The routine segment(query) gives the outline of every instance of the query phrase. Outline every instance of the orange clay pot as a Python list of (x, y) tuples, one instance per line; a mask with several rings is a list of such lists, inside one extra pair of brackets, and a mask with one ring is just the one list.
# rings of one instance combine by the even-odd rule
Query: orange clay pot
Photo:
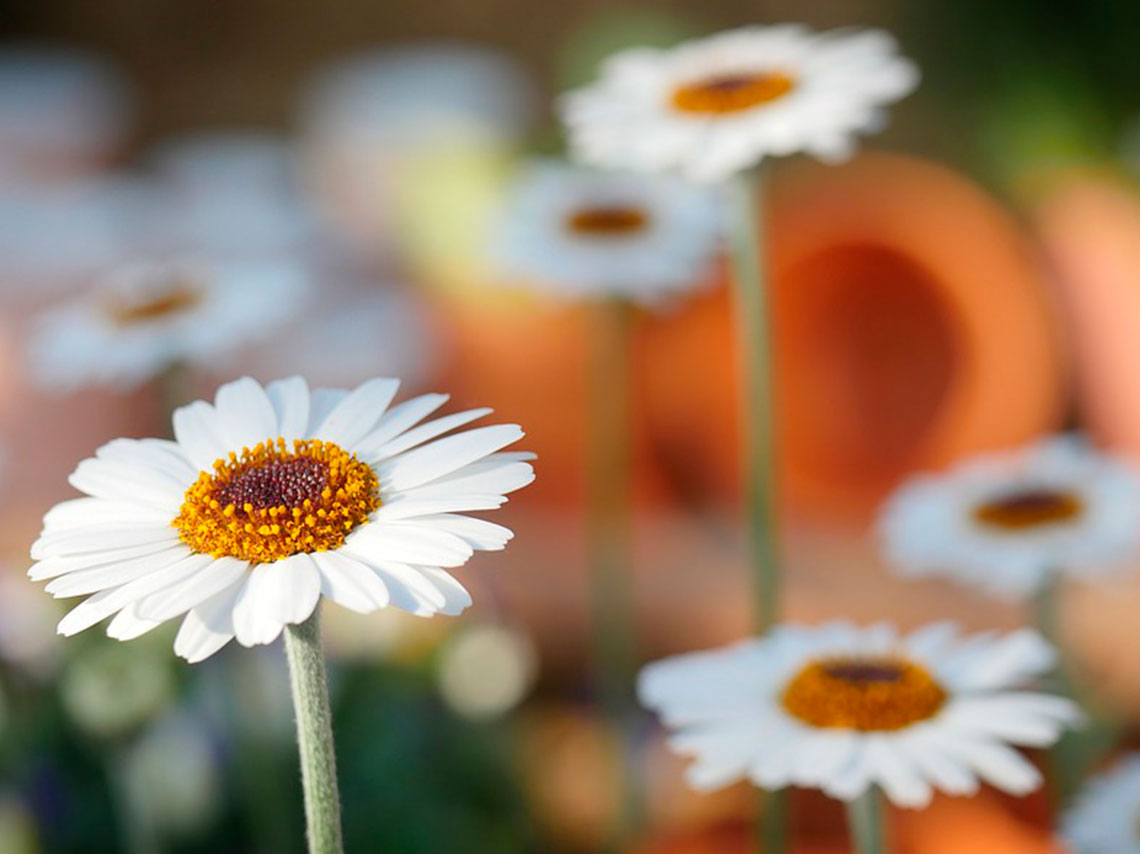
[(1037, 205), (1033, 216), (1048, 259), (1054, 267), (1072, 328), (1082, 418), (1100, 442), (1140, 459), (1140, 377), (1137, 373), (1137, 341), (1140, 334), (1140, 198), (1134, 188), (1109, 175), (1090, 173), (1067, 176)]
[[(1066, 398), (1065, 364), (1055, 318), (1035, 262), (1015, 222), (972, 182), (945, 168), (916, 158), (869, 153), (842, 167), (800, 166), (774, 185), (769, 202), (769, 252), (776, 323), (777, 397), (782, 473), (791, 507), (816, 515), (864, 518), (899, 479), (914, 469), (943, 465), (965, 454), (1019, 443), (1059, 426)], [(729, 297), (723, 291), (700, 299), (682, 315), (657, 321), (648, 334), (645, 379), (655, 441), (669, 460), (683, 460), (684, 487), (722, 496), (736, 492), (738, 448), (735, 350)]]

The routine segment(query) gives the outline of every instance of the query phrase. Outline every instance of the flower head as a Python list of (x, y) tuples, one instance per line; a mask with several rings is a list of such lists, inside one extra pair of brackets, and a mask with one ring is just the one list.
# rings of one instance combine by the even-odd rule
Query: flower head
[(69, 636), (115, 614), (107, 633), (123, 641), (143, 634), (167, 620), (185, 615), (174, 650), (192, 662), (206, 658), (234, 637), (245, 646), (273, 642), (285, 624), (307, 620), (323, 595), (362, 614), (389, 605), (420, 615), (457, 614), (471, 602), (468, 593), (446, 571), (466, 562), (475, 550), (501, 550), (512, 535), (508, 529), (463, 513), (498, 508), (509, 493), (534, 479), (528, 454), (500, 452), (524, 435), (516, 425), (495, 425), (444, 435), (489, 413), (486, 409), (471, 410), (419, 423), (445, 402), (446, 395), (424, 395), (391, 407), (399, 381), (376, 378), (353, 390), (309, 389), (303, 379), (295, 377), (262, 386), (248, 377), (220, 387), (213, 406), (201, 400), (174, 412), (175, 441), (118, 439), (78, 466), (70, 482), (87, 496), (57, 505), (45, 518), (43, 534), (32, 547), (32, 579), (52, 579), (46, 589), (58, 597), (89, 596), (61, 620), (59, 632)]
[(722, 216), (719, 196), (714, 192), (670, 177), (601, 172), (554, 161), (541, 161), (530, 164), (518, 179), (509, 200), (498, 247), (499, 259), (506, 273), (568, 297), (615, 296), (650, 303), (696, 288), (708, 276), (720, 242)]
[(297, 266), (289, 263), (237, 263), (201, 264), (190, 261), (135, 263), (116, 270), (75, 300), (45, 312), (33, 332), (29, 356), (33, 373), (45, 387), (66, 390), (89, 385), (108, 385), (124, 389), (137, 386), (178, 362), (213, 364), (223, 354), (256, 339), (267, 337), (298, 312), (308, 291), (307, 281)]
[(1060, 834), (1071, 854), (1140, 854), (1140, 755), (1132, 754), (1107, 772), (1091, 780), (1062, 819)]
[(1098, 453), (1071, 436), (1040, 442), (1015, 452), (989, 455), (969, 460), (941, 476), (923, 475), (903, 484), (885, 504), (878, 524), (887, 555), (900, 572), (913, 577), (942, 574), (1001, 595), (1027, 595), (1039, 590), (1054, 573), (1088, 577), (1115, 570), (1140, 556), (1140, 473), (1130, 463)]
[(754, 165), (765, 157), (807, 152), (828, 160), (844, 159), (853, 151), (855, 134), (876, 130), (884, 121), (884, 107), (910, 93), (919, 81), (916, 66), (897, 54), (894, 39), (882, 31), (840, 31), (818, 35), (796, 25), (740, 28), (683, 44), (671, 50), (637, 49), (619, 53), (606, 62), (600, 82), (567, 95), (561, 107), (576, 154), (585, 162), (604, 167), (678, 172), (696, 180), (716, 181)]
[(1035, 633), (1026, 629), (1000, 638), (985, 635), (961, 639), (951, 624), (932, 624), (905, 636), (885, 624), (864, 628), (837, 622), (818, 627), (780, 626), (767, 638), (751, 640), (720, 650), (685, 655), (648, 665), (640, 676), (639, 695), (675, 731), (670, 744), (679, 752), (697, 757), (687, 776), (693, 787), (710, 790), (744, 778), (770, 790), (795, 785), (818, 788), (837, 799), (852, 800), (872, 785), (879, 785), (894, 803), (908, 807), (926, 806), (935, 790), (956, 794), (974, 793), (982, 780), (1011, 793), (1023, 794), (1039, 785), (1040, 773), (1010, 745), (1047, 746), (1080, 714), (1068, 699), (1014, 690), (1019, 683), (1045, 672), (1053, 662), (1053, 650)]

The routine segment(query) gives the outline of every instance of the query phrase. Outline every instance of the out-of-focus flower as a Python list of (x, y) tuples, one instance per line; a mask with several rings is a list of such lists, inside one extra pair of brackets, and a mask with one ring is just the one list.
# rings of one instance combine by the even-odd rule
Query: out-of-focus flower
[(8, 792), (0, 792), (0, 850), (7, 854), (38, 854), (42, 850), (39, 841), (34, 819), (27, 807), (16, 795)]
[[(422, 388), (434, 375), (442, 360), (444, 344), (426, 305), (412, 292), (381, 283), (363, 283), (340, 287), (318, 269), (315, 278), (321, 282), (321, 310), (296, 317), (278, 334), (263, 340), (235, 359), (235, 363), (256, 377), (266, 378), (292, 372), (303, 373), (314, 385), (355, 385), (370, 376), (399, 376), (409, 388)], [(345, 341), (353, 341), (352, 359), (346, 359), (343, 349)]]
[(535, 677), (537, 665), (535, 651), (528, 637), (520, 631), (501, 626), (487, 624), (462, 628), (447, 642), (442, 651), (439, 667), (439, 686), (444, 700), (456, 711), (470, 718), (489, 719), (501, 716), (516, 706), (525, 696)]
[(920, 475), (903, 484), (882, 508), (879, 525), (886, 553), (899, 572), (912, 577), (943, 575), (1005, 595), (1022, 596), (1036, 592), (1054, 576), (1095, 577), (1132, 565), (1140, 555), (1140, 472), (1130, 463), (1097, 453), (1075, 437), (1067, 436), (1041, 442), (1015, 452), (986, 455), (967, 460), (942, 475)]
[(817, 35), (797, 25), (743, 28), (684, 43), (670, 50), (638, 49), (621, 52), (604, 63), (601, 81), (564, 97), (562, 111), (576, 155), (586, 162), (603, 167), (650, 171), (676, 171), (696, 180), (715, 181), (752, 166), (764, 158), (806, 151), (826, 160), (841, 160), (853, 153), (856, 135), (878, 129), (885, 121), (884, 107), (911, 92), (919, 80), (915, 65), (897, 54), (894, 38), (882, 31), (836, 31)]
[(488, 219), (505, 171), (505, 161), (533, 120), (534, 100), (529, 80), (510, 60), (490, 50), (460, 44), (428, 43), (372, 52), (338, 62), (317, 73), (304, 94), (300, 112), (302, 160), (307, 181), (323, 211), (362, 251), (374, 253), (379, 246), (391, 246), (394, 241), (423, 264), (450, 266), (458, 255), (468, 265), (482, 245), (485, 229), (478, 227)]
[(46, 589), (58, 597), (88, 596), (59, 622), (59, 632), (69, 636), (114, 615), (107, 634), (123, 641), (143, 635), (167, 620), (186, 615), (174, 645), (176, 653), (194, 663), (211, 655), (235, 637), (244, 646), (272, 643), (286, 625), (306, 621), (324, 596), (362, 614), (390, 605), (423, 616), (460, 613), (471, 601), (469, 594), (446, 570), (464, 564), (476, 550), (501, 550), (513, 534), (505, 527), (461, 514), (501, 507), (508, 493), (527, 485), (534, 477), (527, 453), (501, 451), (524, 436), (518, 425), (492, 425), (445, 435), (489, 413), (488, 409), (469, 410), (418, 424), (447, 400), (446, 395), (422, 395), (390, 408), (400, 381), (374, 378), (353, 390), (310, 389), (301, 377), (261, 385), (248, 377), (220, 387), (213, 406), (201, 400), (174, 411), (174, 441), (118, 439), (78, 466), (69, 481), (86, 496), (56, 505), (44, 518), (44, 531), (32, 547), (32, 579), (52, 579)]
[(199, 254), (214, 258), (276, 258), (299, 254), (310, 248), (315, 232), (315, 221), (297, 187), (294, 152), (288, 139), (266, 132), (231, 130), (189, 134), (169, 139), (151, 152), (150, 158), (163, 206), (160, 238), (169, 252)]
[(496, 253), (506, 275), (568, 297), (620, 297), (644, 303), (657, 303), (695, 288), (709, 279), (721, 234), (722, 214), (719, 193), (668, 177), (596, 171), (555, 161), (537, 161), (524, 168), (508, 199)]
[(1079, 795), (1075, 804), (1067, 810), (1061, 821), (1061, 835), (1072, 854), (1140, 854), (1140, 829), (1137, 825), (1140, 814), (1140, 755), (1133, 754), (1121, 760), (1110, 770), (1088, 781)]
[(179, 363), (213, 365), (227, 350), (277, 332), (281, 324), (300, 310), (309, 287), (302, 271), (290, 263), (203, 263), (187, 260), (171, 262), (139, 262), (117, 269), (74, 300), (45, 312), (38, 322), (29, 345), (30, 366), (41, 385), (63, 391), (90, 385), (108, 385), (124, 390), (138, 385)]
[(713, 789), (744, 778), (765, 789), (780, 789), (790, 785), (817, 788), (838, 799), (851, 801), (875, 784), (898, 806), (916, 808), (929, 804), (935, 790), (960, 795), (976, 792), (981, 779), (1007, 792), (1024, 795), (1041, 784), (1040, 773), (1010, 745), (1048, 746), (1081, 717), (1076, 705), (1065, 698), (1016, 690), (1017, 685), (1046, 671), (1053, 664), (1054, 650), (1034, 632), (1025, 629), (999, 639), (983, 636), (961, 639), (952, 624), (931, 624), (904, 637), (885, 623), (861, 629), (843, 621), (817, 627), (781, 626), (767, 638), (746, 641), (724, 649), (685, 655), (648, 665), (639, 679), (639, 695), (675, 732), (671, 744), (676, 751), (697, 757), (686, 777), (696, 789)]
[(176, 713), (155, 721), (130, 748), (123, 765), (130, 806), (147, 826), (165, 837), (185, 837), (206, 830), (221, 806), (221, 780), (214, 747), (202, 725), (188, 715)]
[[(917, 469), (942, 467), (968, 454), (1020, 444), (1060, 427), (1068, 400), (1067, 357), (1042, 272), (1014, 219), (975, 184), (939, 165), (902, 155), (866, 154), (843, 166), (823, 168), (809, 163), (783, 170), (773, 186), (769, 238), (775, 322), (777, 422), (787, 509), (807, 515), (863, 521), (900, 479)], [(655, 315), (645, 321), (645, 410), (657, 447), (683, 487), (699, 500), (734, 495), (739, 478), (737, 358), (729, 296), (720, 292), (693, 297), (682, 315)]]
[(83, 51), (59, 46), (27, 44), (0, 49), (0, 181), (55, 179), (93, 170), (106, 164), (119, 147), (131, 121), (132, 97), (124, 79), (109, 62)]
[(53, 671), (60, 662), (60, 642), (54, 628), (61, 614), (57, 604), (46, 598), (22, 575), (5, 568), (0, 570), (0, 658), (36, 675), (44, 676)]
[(131, 733), (158, 714), (173, 697), (175, 686), (167, 654), (155, 647), (143, 645), (130, 651), (118, 645), (105, 643), (84, 650), (69, 661), (60, 683), (60, 696), (67, 713), (82, 729), (95, 736), (107, 738), (119, 737)]

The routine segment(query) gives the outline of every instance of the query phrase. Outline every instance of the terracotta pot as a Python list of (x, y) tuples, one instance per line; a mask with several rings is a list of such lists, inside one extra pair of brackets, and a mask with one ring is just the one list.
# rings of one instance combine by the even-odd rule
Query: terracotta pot
[[(816, 514), (864, 517), (899, 478), (914, 469), (941, 465), (965, 454), (1019, 443), (1059, 425), (1066, 398), (1065, 360), (1055, 318), (1034, 259), (1013, 219), (973, 183), (942, 166), (909, 157), (869, 153), (838, 169), (818, 166), (795, 168), (773, 187), (769, 204), (769, 252), (776, 316), (779, 432), (783, 478), (794, 507)], [(687, 488), (731, 495), (737, 482), (735, 349), (729, 297), (722, 291), (700, 300), (683, 314), (658, 321), (649, 332), (645, 378), (654, 438), (669, 460), (683, 460)]]

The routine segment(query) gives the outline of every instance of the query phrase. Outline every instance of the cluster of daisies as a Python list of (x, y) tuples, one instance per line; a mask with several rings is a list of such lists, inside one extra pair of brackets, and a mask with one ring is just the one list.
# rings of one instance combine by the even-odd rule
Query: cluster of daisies
[[(234, 639), (244, 646), (274, 642), (286, 625), (307, 621), (323, 597), (361, 613), (393, 605), (419, 615), (458, 614), (471, 598), (451, 573), (477, 551), (503, 549), (512, 532), (469, 514), (494, 509), (533, 478), (529, 454), (508, 450), (523, 434), (515, 424), (464, 429), (488, 409), (429, 418), (447, 399), (431, 393), (395, 404), (397, 381), (377, 379), (350, 390), (315, 388), (296, 376), (263, 386), (248, 378), (221, 386), (213, 404), (199, 401), (174, 411), (174, 441), (117, 439), (80, 464), (70, 482), (85, 495), (48, 512), (29, 573), (57, 597), (85, 597), (59, 625), (69, 635), (109, 618), (108, 634), (125, 641), (180, 617), (175, 650), (189, 661), (201, 661)], [(505, 273), (569, 298), (617, 299), (650, 305), (677, 300), (699, 283), (721, 247), (724, 183), (768, 157), (807, 151), (829, 161), (850, 154), (856, 136), (882, 126), (885, 107), (915, 88), (918, 73), (883, 32), (811, 33), (798, 26), (738, 30), (668, 50), (633, 50), (611, 58), (597, 84), (567, 95), (561, 105), (576, 163), (537, 161), (521, 171), (504, 216), (496, 253)], [(901, 807), (923, 807), (937, 791), (965, 796), (985, 783), (1020, 796), (1039, 786), (1042, 774), (1018, 748), (1047, 748), (1083, 719), (1075, 700), (1031, 687), (1057, 667), (1057, 650), (1036, 630), (963, 637), (952, 624), (937, 623), (906, 632), (886, 624), (859, 627), (843, 621), (812, 627), (787, 624), (726, 649), (689, 654), (648, 665), (639, 678), (639, 696), (673, 731), (672, 746), (696, 758), (687, 773), (693, 786), (709, 790), (744, 778), (767, 790), (806, 785), (848, 802), (877, 789)], [(1134, 562), (1140, 550), (1140, 473), (1064, 437), (1014, 454), (986, 457), (906, 484), (887, 503), (879, 526), (887, 555), (906, 576), (944, 574), (995, 593), (1019, 596), (1050, 590), (1066, 575), (1087, 578)], [(273, 302), (182, 267), (132, 270), (107, 286), (84, 314), (55, 316), (53, 337), (90, 348), (129, 327), (116, 374), (177, 347), (208, 353), (230, 319), (255, 315), (262, 329)], [(1091, 788), (1066, 822), (1065, 832), (1079, 851), (1105, 851), (1117, 801), (1140, 801), (1140, 773), (1133, 762)], [(44, 353), (44, 370), (65, 370)]]

